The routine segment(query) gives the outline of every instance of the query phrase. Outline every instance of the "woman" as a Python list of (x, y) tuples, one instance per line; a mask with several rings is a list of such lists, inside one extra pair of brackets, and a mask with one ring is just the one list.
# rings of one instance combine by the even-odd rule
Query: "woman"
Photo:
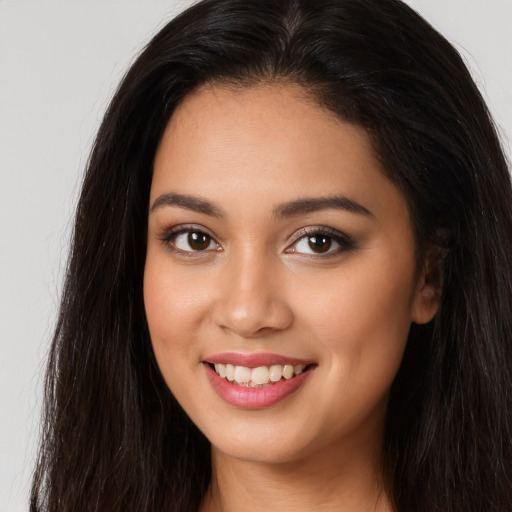
[(169, 23), (148, 45), (125, 77), (106, 114), (90, 159), (77, 212), (72, 253), (48, 370), (44, 437), (33, 486), (31, 510), (253, 510), (512, 511), (511, 383), (512, 281), (512, 192), (508, 170), (484, 102), (456, 51), (416, 14), (398, 0), (254, 0), (204, 0)]

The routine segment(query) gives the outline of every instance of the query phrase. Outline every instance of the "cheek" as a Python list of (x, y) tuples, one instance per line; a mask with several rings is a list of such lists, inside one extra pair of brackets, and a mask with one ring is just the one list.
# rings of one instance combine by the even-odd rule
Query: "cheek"
[(202, 289), (197, 289), (194, 282), (187, 278), (186, 272), (169, 272), (169, 266), (148, 254), (144, 277), (144, 299), (146, 315), (153, 348), (158, 365), (167, 383), (171, 387), (173, 376), (181, 374), (185, 369), (195, 365), (197, 357), (190, 349), (199, 325), (204, 321), (208, 298)]
[[(146, 314), (150, 328), (158, 338), (160, 334), (173, 332), (180, 335), (176, 342), (183, 338), (187, 338), (187, 331), (204, 311), (208, 300), (208, 288), (201, 285), (201, 281), (196, 278), (193, 269), (175, 269), (164, 253), (149, 248), (144, 273), (144, 299)], [(175, 326), (181, 327), (177, 330)]]
[[(315, 294), (301, 296), (303, 325), (310, 329), (312, 338), (316, 340), (323, 353), (332, 375), (338, 377), (338, 385), (351, 390), (364, 389), (380, 394), (385, 393), (389, 387), (398, 369), (402, 357), (410, 327), (412, 306), (411, 293), (414, 281), (412, 272), (403, 271), (404, 268), (415, 268), (411, 265), (406, 266), (390, 261), (388, 264), (373, 265), (369, 264), (354, 266), (349, 273), (342, 269), (325, 281), (325, 286)], [(373, 383), (373, 387), (368, 387), (368, 383)]]

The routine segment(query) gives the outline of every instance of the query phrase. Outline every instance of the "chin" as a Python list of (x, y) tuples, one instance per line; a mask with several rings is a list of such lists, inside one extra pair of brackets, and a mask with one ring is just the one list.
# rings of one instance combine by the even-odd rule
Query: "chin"
[(273, 437), (269, 436), (263, 436), (239, 437), (235, 439), (232, 435), (222, 439), (219, 439), (217, 443), (212, 443), (212, 453), (216, 452), (225, 456), (247, 462), (272, 465), (287, 463), (296, 461), (306, 456), (308, 451), (302, 443), (298, 445), (292, 440), (288, 439), (285, 443), (280, 436)]
[(323, 444), (329, 441), (329, 436), (319, 431), (315, 434), (315, 425), (310, 425), (314, 428), (308, 428), (307, 423), (297, 424), (297, 418), (286, 418), (287, 421), (280, 422), (278, 417), (273, 419), (265, 414), (266, 418), (258, 418), (262, 421), (248, 419), (235, 422), (227, 429), (225, 425), (221, 428), (202, 429), (212, 446), (212, 453), (216, 452), (221, 456), (231, 457), (242, 461), (266, 464), (276, 464), (292, 462), (305, 458), (321, 449)]

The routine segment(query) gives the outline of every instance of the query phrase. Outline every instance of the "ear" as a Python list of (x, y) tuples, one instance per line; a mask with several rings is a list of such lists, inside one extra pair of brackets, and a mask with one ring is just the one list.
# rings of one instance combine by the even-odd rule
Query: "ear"
[(441, 301), (443, 288), (444, 261), (448, 251), (447, 249), (438, 245), (433, 245), (427, 253), (418, 275), (413, 303), (411, 320), (418, 324), (425, 324), (431, 321), (439, 309)]

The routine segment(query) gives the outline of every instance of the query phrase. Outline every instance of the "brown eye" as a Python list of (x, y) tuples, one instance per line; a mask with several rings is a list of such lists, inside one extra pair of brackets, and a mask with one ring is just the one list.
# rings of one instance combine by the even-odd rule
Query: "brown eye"
[(308, 244), (311, 250), (319, 254), (326, 252), (331, 248), (332, 243), (332, 239), (330, 236), (318, 235), (308, 237)]
[(354, 249), (354, 243), (351, 238), (344, 234), (326, 227), (326, 228), (315, 230), (311, 229), (310, 233), (307, 233), (306, 228), (298, 231), (305, 234), (297, 239), (287, 250), (288, 253), (302, 254), (314, 256), (324, 256), (333, 255)]
[(328, 236), (322, 235), (317, 235), (308, 237), (308, 245), (314, 252), (319, 254), (327, 252), (331, 248), (332, 244), (332, 238)]
[(189, 232), (188, 237), (188, 243), (190, 247), (194, 250), (200, 251), (204, 250), (208, 248), (211, 242), (211, 237), (210, 237), (204, 233), (198, 232)]
[(185, 252), (196, 252), (215, 249), (217, 246), (212, 237), (205, 233), (200, 231), (184, 231), (175, 235), (172, 240), (172, 244), (178, 249)]

